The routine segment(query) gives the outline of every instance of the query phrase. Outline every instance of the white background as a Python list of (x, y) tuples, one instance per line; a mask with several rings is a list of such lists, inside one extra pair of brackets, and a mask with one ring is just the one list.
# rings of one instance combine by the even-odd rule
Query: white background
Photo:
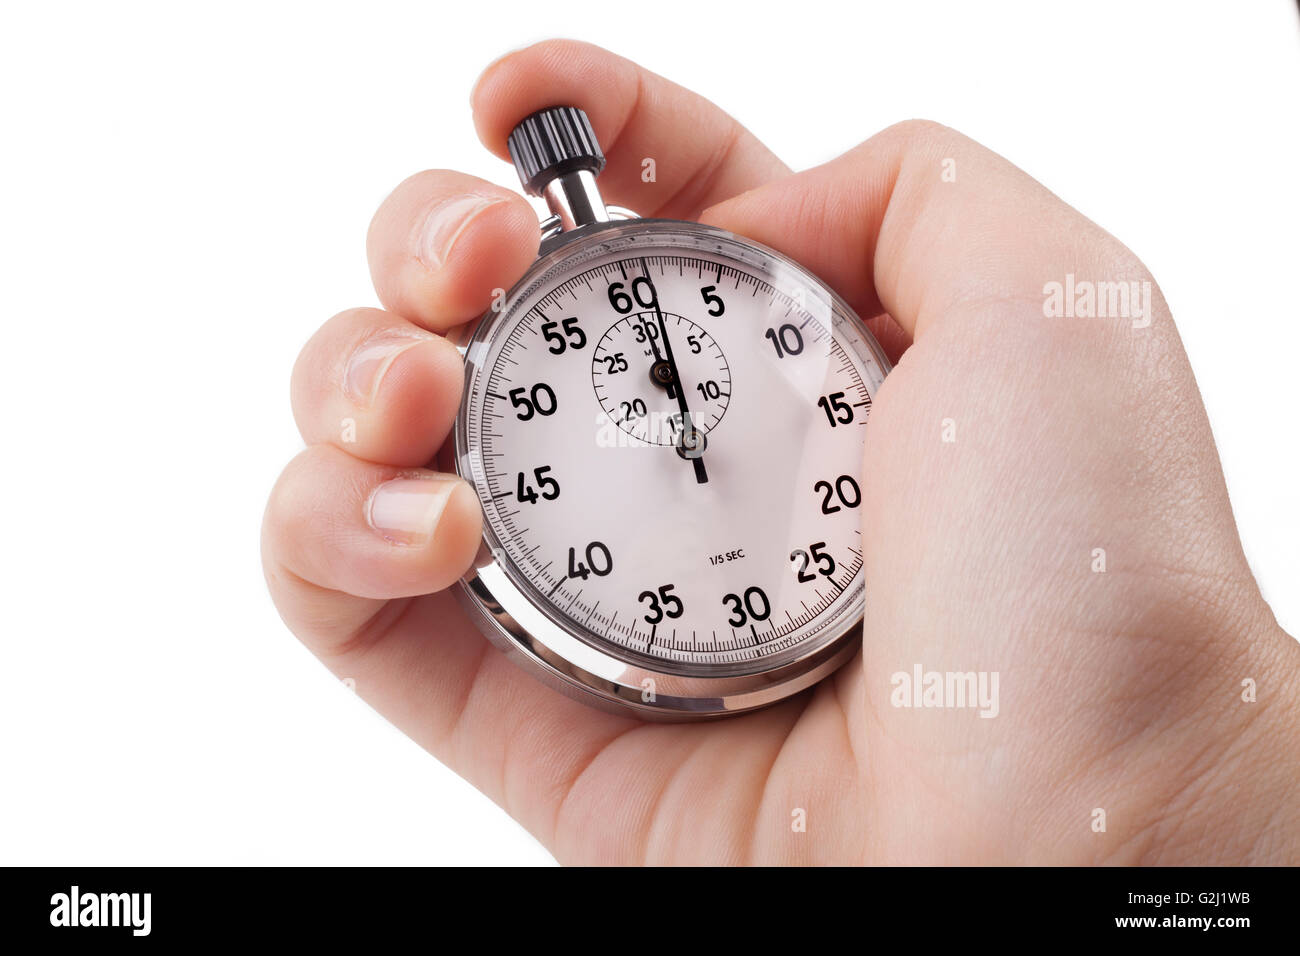
[(257, 535), (267, 489), (299, 445), (286, 394), (294, 356), (317, 325), (343, 307), (373, 303), (362, 246), (368, 219), (389, 188), (421, 167), (458, 167), (513, 186), (513, 172), (476, 143), (467, 102), (478, 71), (502, 52), (555, 34), (599, 42), (707, 95), (730, 110), (797, 168), (823, 161), (894, 121), (919, 115), (951, 124), (1007, 156), (1126, 242), (1154, 271), (1174, 311), (1209, 409), (1248, 557), (1282, 625), (1300, 634), (1300, 456), (1297, 452), (1300, 244), (1300, 37), (1291, 2), (946, 4), (581, 2), (485, 3), (5, 5), (0, 20), (0, 305), (4, 437), (0, 719), (0, 862), (48, 864), (289, 863), (548, 863), (549, 855), (496, 807), (400, 735), (337, 682), (286, 632), (263, 590)]

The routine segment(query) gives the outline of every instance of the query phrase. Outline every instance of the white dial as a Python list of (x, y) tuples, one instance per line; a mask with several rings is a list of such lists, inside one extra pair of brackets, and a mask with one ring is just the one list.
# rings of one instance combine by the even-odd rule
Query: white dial
[(607, 655), (674, 674), (750, 673), (791, 660), (844, 634), (860, 618), (864, 595), (860, 516), (864, 424), (887, 365), (859, 321), (804, 272), (758, 246), (685, 224), (662, 224), (558, 252), (477, 333), (471, 348), (458, 463), (479, 492), (493, 556), (516, 586), (549, 621)]

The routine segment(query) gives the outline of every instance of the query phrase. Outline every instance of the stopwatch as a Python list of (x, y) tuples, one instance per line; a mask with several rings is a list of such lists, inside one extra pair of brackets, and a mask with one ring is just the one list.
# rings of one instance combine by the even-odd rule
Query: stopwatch
[(850, 659), (860, 643), (864, 593), (862, 527), (864, 425), (890, 363), (864, 324), (837, 294), (794, 261), (752, 240), (697, 223), (648, 218), (603, 203), (595, 181), (606, 162), (583, 111), (563, 105), (529, 115), (510, 133), (509, 150), (526, 193), (544, 199), (552, 215), (542, 223), (539, 256), (520, 281), (457, 339), (467, 370), (455, 431), (454, 468), (477, 492), (484, 514), (482, 547), (457, 592), (485, 635), (537, 676), (563, 692), (601, 708), (657, 720), (717, 717), (753, 710), (801, 692)]

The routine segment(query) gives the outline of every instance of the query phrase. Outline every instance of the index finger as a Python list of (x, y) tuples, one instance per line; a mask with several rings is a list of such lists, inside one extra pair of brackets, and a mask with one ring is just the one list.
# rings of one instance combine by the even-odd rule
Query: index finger
[(486, 68), (470, 96), (480, 140), (499, 157), (508, 158), (506, 143), (510, 131), (526, 116), (541, 109), (561, 105), (575, 106), (586, 111), (608, 163), (600, 178), (600, 190), (608, 202), (629, 207), (642, 216), (694, 219), (703, 208), (790, 173), (789, 168), (736, 120), (707, 99), (602, 48), (572, 40), (549, 40), (506, 55)]

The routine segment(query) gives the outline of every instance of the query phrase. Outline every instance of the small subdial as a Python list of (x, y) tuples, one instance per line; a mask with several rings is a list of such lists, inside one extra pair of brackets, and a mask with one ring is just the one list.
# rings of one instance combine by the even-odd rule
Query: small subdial
[[(683, 388), (695, 430), (708, 434), (721, 420), (729, 404), (732, 386), (730, 369), (720, 346), (706, 330), (678, 314), (662, 312), (663, 326), (669, 341), (664, 343), (657, 312), (650, 310), (628, 315), (614, 323), (602, 337), (593, 352), (592, 381), (599, 403), (611, 420), (630, 436), (650, 444), (678, 445), (685, 425), (676, 389)], [(675, 365), (676, 377), (669, 371)]]

